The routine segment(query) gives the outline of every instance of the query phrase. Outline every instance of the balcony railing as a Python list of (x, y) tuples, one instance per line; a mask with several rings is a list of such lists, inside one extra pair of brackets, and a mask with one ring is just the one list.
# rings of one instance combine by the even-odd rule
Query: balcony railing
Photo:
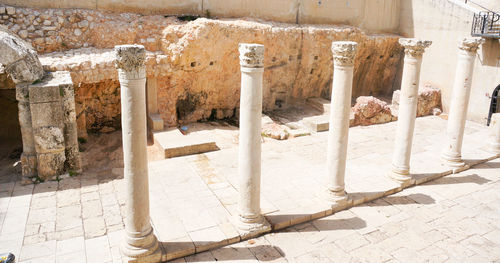
[(500, 39), (500, 14), (490, 11), (484, 11), (474, 14), (472, 26), (471, 35), (474, 36)]

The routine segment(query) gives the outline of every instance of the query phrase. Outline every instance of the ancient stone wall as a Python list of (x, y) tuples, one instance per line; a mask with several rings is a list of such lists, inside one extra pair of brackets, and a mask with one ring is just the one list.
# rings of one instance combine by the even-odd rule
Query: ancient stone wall
[(135, 12), (144, 14), (179, 15), (215, 16), (219, 18), (228, 18), (249, 17), (281, 22), (306, 24), (311, 23), (316, 24), (320, 23), (331, 24), (347, 24), (360, 27), (375, 32), (396, 32), (399, 24), (399, 0), (329, 0), (325, 1), (299, 0), (198, 0), (129, 0), (125, 1), (109, 0), (80, 0), (76, 1), (60, 0), (2, 0), (6, 4), (29, 7), (48, 8), (81, 8), (119, 12)]
[(162, 16), (144, 16), (137, 14), (111, 14), (113, 13), (81, 9), (48, 9), (22, 8), (10, 6), (4, 6), (0, 5), (0, 23), (23, 39), (31, 43), (37, 52), (44, 53), (86, 47), (111, 48), (118, 44), (133, 43), (139, 43), (143, 45), (150, 51), (154, 51), (158, 48), (160, 32), (167, 24), (173, 22), (174, 18), (166, 19)]
[(7, 7), (1, 17), (6, 25), (31, 43), (42, 54), (40, 59), (46, 71), (69, 71), (74, 84), (76, 95), (76, 108), (80, 136), (85, 137), (85, 130), (109, 131), (120, 126), (119, 86), (111, 48), (116, 45), (128, 43), (144, 44), (148, 52), (146, 61), (148, 82), (157, 82), (157, 98), (159, 112), (166, 125), (172, 126), (182, 122), (191, 122), (209, 118), (224, 118), (234, 116), (239, 105), (240, 76), (237, 49), (238, 43), (245, 42), (260, 43), (266, 45), (264, 83), (264, 110), (287, 106), (294, 101), (311, 97), (329, 97), (333, 70), (330, 48), (332, 40), (351, 40), (359, 43), (359, 51), (356, 59), (353, 94), (354, 98), (361, 95), (390, 96), (398, 86), (398, 69), (401, 63), (402, 50), (397, 41), (399, 37), (395, 35), (369, 35), (357, 28), (346, 26), (302, 25), (244, 20), (218, 20), (201, 18), (188, 22), (180, 21), (173, 17), (153, 16), (144, 16), (136, 14), (116, 14), (92, 10), (38, 9)]

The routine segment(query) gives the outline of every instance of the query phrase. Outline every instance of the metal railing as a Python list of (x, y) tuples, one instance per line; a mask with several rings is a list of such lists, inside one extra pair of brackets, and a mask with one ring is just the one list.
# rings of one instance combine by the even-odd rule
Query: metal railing
[(471, 35), (474, 36), (490, 38), (500, 38), (500, 14), (490, 11), (482, 11), (474, 15), (472, 25)]
[(471, 33), (472, 36), (484, 37), (489, 38), (500, 38), (500, 14), (496, 12), (491, 10), (484, 6), (480, 4), (470, 0), (465, 0), (465, 4), (469, 3), (474, 5), (484, 10), (474, 14), (473, 19)]

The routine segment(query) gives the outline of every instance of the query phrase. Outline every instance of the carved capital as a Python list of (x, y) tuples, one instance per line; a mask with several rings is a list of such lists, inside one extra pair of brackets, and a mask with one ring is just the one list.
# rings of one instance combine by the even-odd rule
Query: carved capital
[(336, 42), (332, 42), (332, 44), (331, 48), (335, 65), (342, 65), (347, 66), (352, 65), (354, 64), (354, 60), (357, 50), (357, 44), (356, 42), (348, 41), (334, 41)]
[(425, 52), (425, 48), (429, 47), (432, 43), (432, 41), (416, 39), (414, 38), (401, 38), (400, 37), (399, 42), (404, 48), (405, 55), (411, 57), (415, 58), (419, 58), (422, 57), (423, 53)]
[(465, 38), (460, 41), (458, 49), (466, 51), (468, 52), (472, 52), (475, 53), (479, 47), (479, 45), (483, 44), (485, 41), (484, 39), (477, 37), (468, 37), (470, 38)]
[(115, 53), (115, 64), (116, 68), (122, 70), (126, 72), (135, 72), (142, 71), (145, 65), (146, 54), (144, 46), (140, 45), (120, 45), (114, 47)]
[(264, 45), (256, 44), (249, 44), (241, 43), (243, 44), (239, 44), (239, 48), (238, 49), (240, 54), (239, 59), (240, 57), (240, 64), (242, 67), (255, 68), (262, 68), (264, 65), (263, 61), (264, 59), (264, 49), (265, 51)]

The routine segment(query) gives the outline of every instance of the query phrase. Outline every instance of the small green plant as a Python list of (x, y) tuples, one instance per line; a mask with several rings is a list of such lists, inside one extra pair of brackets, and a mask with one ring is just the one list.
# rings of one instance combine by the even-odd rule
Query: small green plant
[(64, 42), (62, 42), (61, 45), (63, 48), (67, 48), (69, 46)]
[(70, 177), (74, 177), (75, 176), (79, 174), (75, 171), (71, 170), (69, 170), (68, 173)]
[(78, 137), (78, 142), (82, 144), (83, 144), (87, 143), (87, 139), (82, 137)]
[(38, 79), (36, 80), (31, 84), (37, 84), (41, 82), (41, 81), (42, 80)]
[(209, 10), (206, 10), (205, 15), (205, 17), (210, 19), (211, 18), (211, 14)]
[(44, 180), (37, 175), (30, 177), (33, 182), (34, 183), (36, 184), (44, 182)]
[(62, 87), (60, 87), (60, 96), (63, 97), (64, 95), (64, 91)]

